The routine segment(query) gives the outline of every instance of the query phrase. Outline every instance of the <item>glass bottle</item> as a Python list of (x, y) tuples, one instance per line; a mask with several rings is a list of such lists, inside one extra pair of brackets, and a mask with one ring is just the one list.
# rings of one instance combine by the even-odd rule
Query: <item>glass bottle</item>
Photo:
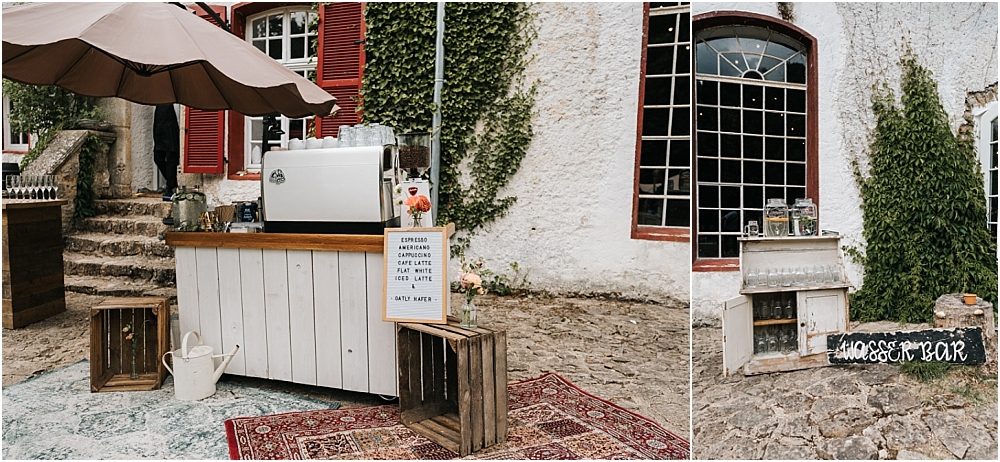
[(771, 288), (777, 288), (780, 284), (778, 270), (774, 268), (769, 268), (767, 271), (767, 286)]
[(816, 235), (818, 228), (818, 224), (816, 207), (811, 198), (798, 198), (794, 203), (793, 208), (798, 218), (793, 231), (796, 236), (811, 236)]
[(769, 332), (767, 342), (768, 340), (768, 352), (778, 352), (779, 350), (778, 338), (776, 333), (773, 329)]
[(793, 319), (795, 316), (795, 310), (793, 306), (791, 298), (789, 298), (784, 307), (784, 315), (785, 319)]
[(783, 237), (788, 236), (789, 232), (788, 219), (788, 207), (784, 200), (777, 198), (772, 198), (767, 200), (765, 208), (764, 227), (765, 237)]
[(461, 308), (460, 319), (460, 327), (467, 329), (473, 329), (477, 328), (477, 308), (472, 300), (466, 300)]
[(748, 269), (746, 274), (745, 281), (745, 288), (757, 288), (758, 278), (757, 271), (753, 269)]
[(782, 287), (790, 287), (792, 284), (792, 271), (786, 267), (781, 269), (781, 276), (780, 278)]
[(760, 329), (754, 329), (754, 354), (761, 354), (766, 353), (767, 348), (767, 344), (766, 339)]
[(771, 312), (771, 319), (781, 319), (783, 311), (782, 305), (780, 299), (778, 299), (773, 301)]

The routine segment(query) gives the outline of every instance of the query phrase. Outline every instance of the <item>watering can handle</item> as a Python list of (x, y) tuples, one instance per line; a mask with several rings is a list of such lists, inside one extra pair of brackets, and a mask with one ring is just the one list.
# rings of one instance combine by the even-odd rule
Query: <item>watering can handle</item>
[(198, 339), (198, 344), (200, 345), (203, 343), (200, 336), (199, 332), (195, 331), (189, 331), (184, 335), (182, 342), (182, 348), (181, 350), (183, 359), (187, 359), (189, 355), (188, 352), (189, 351), (187, 346), (189, 337), (192, 333), (195, 334)]
[(173, 356), (173, 351), (167, 351), (169, 352), (165, 353), (161, 359), (162, 363), (171, 374), (171, 375), (175, 375), (173, 371), (167, 363), (166, 358), (167, 354)]

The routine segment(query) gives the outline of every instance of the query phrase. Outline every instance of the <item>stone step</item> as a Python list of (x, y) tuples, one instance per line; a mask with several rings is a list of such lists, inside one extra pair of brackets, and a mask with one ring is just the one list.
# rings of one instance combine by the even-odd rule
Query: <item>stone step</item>
[(86, 276), (108, 276), (123, 277), (139, 281), (147, 281), (162, 285), (175, 285), (175, 268), (173, 258), (161, 258), (141, 256), (128, 256), (113, 258), (69, 252), (63, 253), (65, 275)]
[(84, 219), (79, 223), (78, 228), (82, 233), (102, 234), (106, 235), (117, 234), (137, 235), (141, 236), (156, 237), (160, 234), (168, 230), (168, 227), (162, 223), (162, 218), (154, 216), (135, 215), (126, 217), (106, 216), (98, 216)]
[(64, 250), (71, 252), (80, 253), (98, 254), (110, 257), (137, 255), (152, 257), (174, 257), (174, 251), (172, 247), (167, 245), (160, 238), (141, 235), (106, 234), (88, 233), (69, 234), (64, 237)]
[(172, 203), (163, 201), (162, 198), (135, 197), (126, 199), (103, 199), (95, 201), (95, 212), (99, 215), (128, 216), (152, 216), (161, 219), (170, 215)]
[(150, 282), (136, 281), (128, 278), (114, 277), (102, 277), (65, 275), (64, 279), (66, 290), (71, 292), (112, 297), (163, 296), (169, 298), (172, 304), (176, 304), (176, 287), (170, 286), (163, 286)]

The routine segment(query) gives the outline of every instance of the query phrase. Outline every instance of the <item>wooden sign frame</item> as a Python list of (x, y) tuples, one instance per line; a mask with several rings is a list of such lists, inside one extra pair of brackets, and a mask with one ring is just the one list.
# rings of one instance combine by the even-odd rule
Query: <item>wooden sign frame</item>
[[(386, 322), (405, 322), (435, 324), (446, 324), (448, 309), (450, 305), (450, 284), (447, 276), (449, 259), (449, 236), (453, 231), (453, 225), (446, 227), (411, 228), (385, 228), (383, 243), (383, 277), (382, 320)], [(394, 310), (392, 306), (394, 301), (389, 300), (390, 282), (398, 275), (397, 271), (400, 267), (397, 258), (398, 249), (390, 253), (390, 239), (396, 237), (423, 237), (427, 235), (440, 235), (441, 245), (439, 260), (441, 270), (440, 279), (430, 283), (440, 286), (441, 302), (439, 311), (436, 306), (433, 310), (428, 309), (425, 316), (413, 316), (405, 317)], [(414, 236), (401, 236), (409, 233)], [(396, 263), (390, 264), (394, 259)]]

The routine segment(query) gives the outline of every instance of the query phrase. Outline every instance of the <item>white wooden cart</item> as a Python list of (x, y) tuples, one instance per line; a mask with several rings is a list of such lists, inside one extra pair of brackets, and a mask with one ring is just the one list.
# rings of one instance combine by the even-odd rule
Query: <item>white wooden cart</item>
[[(827, 350), (827, 336), (847, 332), (849, 324), (848, 291), (849, 284), (844, 273), (843, 255), (839, 246), (840, 236), (811, 236), (807, 237), (753, 238), (741, 238), (740, 270), (742, 278), (740, 296), (724, 302), (723, 317), (723, 366), (726, 377), (742, 368), (744, 374), (748, 375), (801, 369), (828, 365)], [(839, 282), (807, 283), (801, 286), (796, 285), (772, 287), (765, 285), (752, 288), (746, 287), (746, 275), (749, 270), (813, 267), (832, 266), (841, 274)], [(755, 352), (755, 335), (760, 336), (764, 330), (773, 326), (786, 326), (794, 332), (797, 342), (791, 350), (777, 352)], [(770, 300), (781, 299), (793, 304), (794, 315), (790, 318), (772, 319), (754, 319), (754, 305), (764, 299)]]
[(397, 397), (396, 324), (381, 321), (383, 282), (383, 235), (360, 235), (188, 233), (167, 233), (166, 243), (175, 246), (175, 256), (180, 332), (199, 331), (203, 341), (217, 352), (230, 351), (235, 344), (242, 346), (225, 372), (229, 374), (265, 378)]

